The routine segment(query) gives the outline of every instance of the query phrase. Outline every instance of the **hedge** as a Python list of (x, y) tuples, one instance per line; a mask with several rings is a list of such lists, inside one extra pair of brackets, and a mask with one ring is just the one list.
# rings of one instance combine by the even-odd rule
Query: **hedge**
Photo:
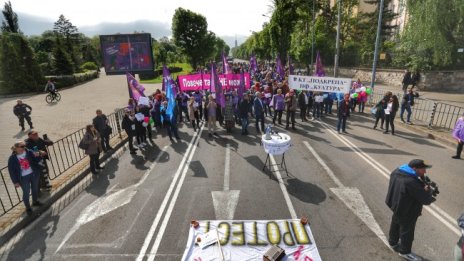
[(98, 78), (98, 72), (96, 71), (87, 71), (89, 72), (82, 73), (78, 73), (71, 75), (50, 76), (45, 76), (46, 80), (53, 79), (55, 80), (55, 87), (58, 89), (65, 87), (69, 87), (70, 86), (88, 81), (93, 79)]
[[(164, 73), (162, 68), (159, 68), (152, 72), (142, 73), (139, 74), (140, 80), (148, 80), (156, 78)], [(175, 73), (180, 72), (184, 69), (181, 67), (171, 66), (173, 67), (168, 67), (170, 73)]]

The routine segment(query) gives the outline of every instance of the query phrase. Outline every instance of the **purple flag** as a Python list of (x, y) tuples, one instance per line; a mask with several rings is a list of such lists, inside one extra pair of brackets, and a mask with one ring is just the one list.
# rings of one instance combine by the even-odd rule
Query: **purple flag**
[(281, 79), (284, 79), (285, 73), (284, 68), (282, 66), (281, 62), (280, 57), (277, 57), (276, 62), (276, 70), (279, 75), (280, 75)]
[(289, 71), (289, 74), (292, 75), (294, 74), (294, 68), (292, 63), (291, 58), (292, 57), (288, 56)]
[(255, 73), (257, 70), (257, 64), (256, 57), (253, 53), (250, 58), (250, 70), (251, 74)]
[(223, 74), (226, 74), (231, 73), (231, 70), (229, 65), (227, 61), (227, 59), (224, 53), (224, 51), (222, 51), (222, 56), (223, 70)]
[(242, 68), (241, 72), (240, 85), (237, 91), (238, 97), (241, 98), (242, 98), (244, 93), (245, 87), (245, 80), (244, 71)]
[(139, 98), (141, 97), (145, 97), (144, 90), (146, 89), (141, 85), (140, 85), (136, 79), (130, 73), (126, 73), (127, 80), (129, 91), (129, 96), (137, 102), (138, 102)]
[(316, 66), (314, 75), (319, 77), (323, 77), (325, 76), (325, 72), (320, 55), (319, 51), (317, 51), (316, 62)]
[(219, 80), (218, 73), (217, 75), (216, 67), (213, 62), (212, 66), (211, 79), (211, 89), (212, 89), (214, 85), (216, 98), (216, 103), (223, 108), (225, 107), (225, 97), (223, 93), (223, 90), (222, 85)]

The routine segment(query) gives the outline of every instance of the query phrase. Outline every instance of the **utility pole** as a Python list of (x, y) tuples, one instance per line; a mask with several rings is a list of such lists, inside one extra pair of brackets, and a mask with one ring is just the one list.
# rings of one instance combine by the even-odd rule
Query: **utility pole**
[(312, 10), (312, 16), (313, 14), (312, 21), (312, 42), (311, 59), (311, 72), (307, 72), (312, 74), (312, 71), (314, 67), (314, 59), (315, 37), (315, 17), (316, 19), (315, 10), (315, 4), (316, 0), (312, 0), (312, 5), (313, 3)]
[(374, 85), (376, 77), (376, 67), (378, 60), (378, 54), (380, 42), (381, 33), (381, 29), (383, 12), (384, 4), (384, 0), (382, 0), (380, 1), (379, 12), (378, 21), (376, 37), (375, 47), (373, 63), (372, 69), (371, 88), (374, 88)]
[(334, 65), (334, 77), (338, 77), (339, 58), (340, 48), (340, 36), (341, 18), (341, 10), (342, 0), (338, 0), (338, 20), (337, 25), (336, 44), (336, 51)]

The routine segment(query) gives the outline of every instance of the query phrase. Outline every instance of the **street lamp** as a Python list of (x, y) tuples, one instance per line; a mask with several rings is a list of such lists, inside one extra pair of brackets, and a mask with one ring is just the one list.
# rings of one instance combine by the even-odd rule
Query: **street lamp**
[(341, 0), (338, 0), (338, 20), (337, 25), (336, 44), (336, 51), (334, 65), (334, 77), (338, 77), (339, 58), (340, 48), (340, 35), (341, 17)]
[[(312, 18), (312, 39), (311, 56), (311, 73), (314, 67), (314, 58), (315, 36), (315, 4), (316, 0), (313, 0), (312, 13), (313, 17)], [(310, 73), (309, 71), (308, 73)]]

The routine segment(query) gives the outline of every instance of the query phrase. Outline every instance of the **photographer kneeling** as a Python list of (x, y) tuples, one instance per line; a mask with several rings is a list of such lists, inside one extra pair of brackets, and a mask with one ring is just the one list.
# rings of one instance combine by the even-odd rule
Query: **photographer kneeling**
[(412, 244), (414, 237), (414, 232), (417, 219), (421, 214), (423, 205), (429, 205), (436, 200), (435, 197), (439, 192), (438, 187), (425, 176), (426, 170), (433, 166), (425, 164), (423, 160), (415, 159), (401, 166), (393, 171), (390, 176), (390, 181), (386, 199), (386, 203), (393, 212), (389, 235), (389, 244), (399, 255), (407, 260), (423, 260), (418, 256), (411, 252)]

